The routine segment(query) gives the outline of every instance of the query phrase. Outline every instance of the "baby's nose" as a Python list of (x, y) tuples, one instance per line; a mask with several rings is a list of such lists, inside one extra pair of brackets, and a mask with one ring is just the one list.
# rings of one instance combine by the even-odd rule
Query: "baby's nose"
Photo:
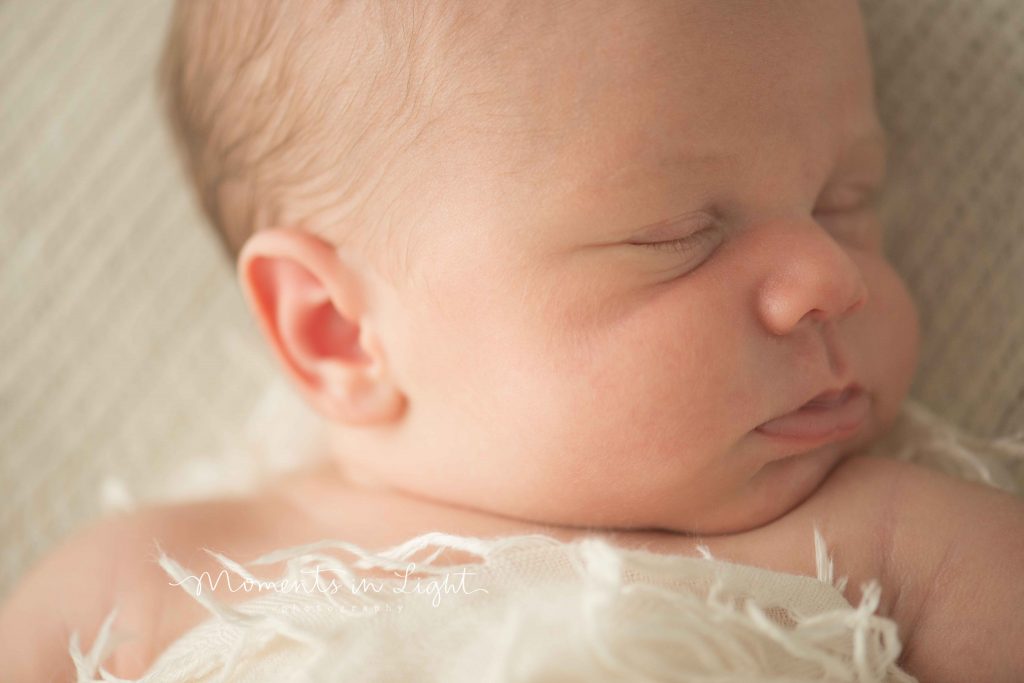
[(868, 298), (868, 291), (861, 269), (844, 247), (816, 223), (804, 224), (784, 228), (772, 242), (772, 265), (762, 283), (758, 298), (759, 315), (766, 328), (776, 335), (787, 334), (804, 319), (819, 321), (839, 319), (864, 306)]

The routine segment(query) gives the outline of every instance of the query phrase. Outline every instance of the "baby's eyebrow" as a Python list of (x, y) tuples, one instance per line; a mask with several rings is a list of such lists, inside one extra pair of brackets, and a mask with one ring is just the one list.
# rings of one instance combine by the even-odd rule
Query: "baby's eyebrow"
[[(741, 153), (697, 147), (675, 147), (657, 156), (654, 160), (658, 175), (680, 169), (689, 170), (696, 168), (739, 164), (741, 160)], [(888, 134), (884, 128), (876, 123), (866, 128), (864, 132), (853, 138), (852, 142), (846, 143), (842, 158), (853, 162), (851, 166), (864, 164), (868, 162), (879, 165), (881, 175), (885, 175), (888, 147)], [(636, 169), (632, 166), (623, 166), (600, 180), (588, 184), (589, 189), (599, 188), (606, 191), (617, 187), (621, 188), (640, 183), (650, 178), (652, 174), (649, 169), (643, 169), (639, 174), (630, 172)]]
[[(654, 159), (655, 170), (651, 166), (634, 163), (623, 165), (610, 174), (576, 183), (566, 190), (567, 196), (583, 196), (606, 195), (616, 192), (626, 192), (634, 187), (641, 186), (658, 176), (671, 175), (680, 168), (686, 171), (702, 167), (710, 169), (740, 164), (742, 153), (703, 146), (671, 147)], [(862, 129), (861, 133), (852, 137), (852, 142), (846, 142), (835, 171), (845, 175), (851, 171), (862, 177), (861, 182), (873, 184), (882, 184), (887, 174), (888, 136), (886, 130), (877, 121)], [(627, 232), (655, 230), (664, 225), (678, 222), (690, 218), (699, 219), (702, 212), (692, 212), (670, 217), (645, 226), (632, 226)], [(700, 173), (687, 173), (695, 189), (702, 182)], [(618, 230), (614, 234), (624, 233), (628, 230)]]
[(652, 178), (678, 174), (679, 171), (691, 171), (695, 168), (706, 168), (725, 165), (735, 165), (741, 161), (741, 153), (705, 149), (673, 147), (660, 153), (643, 163), (632, 160), (619, 166), (613, 171), (577, 184), (572, 194), (587, 192), (591, 194), (622, 190), (649, 182)]

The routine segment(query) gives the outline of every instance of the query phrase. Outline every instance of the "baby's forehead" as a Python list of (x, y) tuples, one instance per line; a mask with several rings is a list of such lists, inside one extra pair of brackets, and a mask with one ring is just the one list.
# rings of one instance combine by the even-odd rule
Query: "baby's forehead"
[[(273, 3), (286, 19), (269, 35), (276, 62), (297, 62), (307, 88), (364, 90), (366, 100), (396, 97), (408, 100), (409, 108), (429, 114), (435, 98), (445, 106), (445, 116), (486, 110), (489, 129), (510, 123), (527, 124), (536, 132), (561, 133), (561, 126), (582, 124), (596, 90), (614, 88), (619, 98), (632, 97), (634, 85), (660, 79), (660, 88), (692, 87), (694, 97), (730, 86), (762, 86), (782, 69), (821, 74), (832, 72), (843, 60), (867, 55), (857, 37), (861, 25), (856, 2), (737, 3), (728, 1), (678, 0), (665, 3), (640, 3), (619, 1), (550, 3), (503, 0), (475, 3), (334, 2), (313, 0), (299, 3)], [(810, 21), (819, 27), (814, 36), (805, 30)], [(507, 124), (503, 131), (514, 135), (517, 128)]]
[[(749, 125), (800, 127), (804, 120), (831, 121), (848, 109), (864, 119), (870, 97), (855, 57), (864, 47), (844, 20), (859, 19), (855, 2), (734, 3), (679, 0), (665, 3), (585, 2), (398, 3), (308, 1), (258, 4), (266, 15), (222, 24), (221, 30), (236, 32), (241, 64), (222, 92), (210, 92), (228, 108), (216, 114), (224, 137), (219, 147), (231, 153), (233, 136), (252, 133), (247, 157), (276, 168), (265, 178), (299, 177), (308, 184), (343, 189), (335, 204), (350, 203), (365, 190), (364, 178), (428, 177), (439, 173), (437, 161), (476, 178), (505, 174), (547, 186), (563, 177), (578, 183), (582, 169), (598, 178), (628, 175), (633, 167), (660, 167), (673, 162), (659, 156), (681, 148), (692, 156), (715, 155), (738, 142), (737, 131), (750, 133), (744, 144), (763, 147), (764, 135)], [(833, 83), (838, 92), (809, 92)]]

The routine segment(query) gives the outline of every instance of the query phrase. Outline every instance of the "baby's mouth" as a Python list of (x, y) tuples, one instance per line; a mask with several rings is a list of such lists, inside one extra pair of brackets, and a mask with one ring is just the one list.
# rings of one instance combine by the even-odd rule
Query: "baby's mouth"
[(804, 441), (817, 441), (824, 442), (842, 439), (852, 435), (863, 423), (868, 414), (869, 397), (859, 385), (851, 384), (841, 390), (824, 392), (816, 396), (794, 411), (768, 421), (758, 426), (755, 431), (771, 437)]
[(806, 403), (800, 409), (817, 408), (834, 408), (843, 405), (855, 392), (861, 390), (854, 385), (850, 385), (840, 391), (833, 391), (823, 392)]

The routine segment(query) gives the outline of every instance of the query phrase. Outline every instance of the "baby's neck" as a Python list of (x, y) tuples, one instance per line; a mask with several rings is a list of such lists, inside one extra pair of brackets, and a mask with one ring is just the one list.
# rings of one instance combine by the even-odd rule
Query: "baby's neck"
[(422, 497), (391, 487), (370, 475), (335, 459), (325, 458), (314, 465), (294, 472), (278, 480), (269, 490), (271, 496), (283, 500), (324, 537), (331, 537), (359, 544), (370, 549), (380, 549), (403, 542), (417, 535), (433, 531), (480, 537), (543, 533), (568, 541), (578, 537), (583, 530), (542, 525), (530, 521), (507, 518)]

